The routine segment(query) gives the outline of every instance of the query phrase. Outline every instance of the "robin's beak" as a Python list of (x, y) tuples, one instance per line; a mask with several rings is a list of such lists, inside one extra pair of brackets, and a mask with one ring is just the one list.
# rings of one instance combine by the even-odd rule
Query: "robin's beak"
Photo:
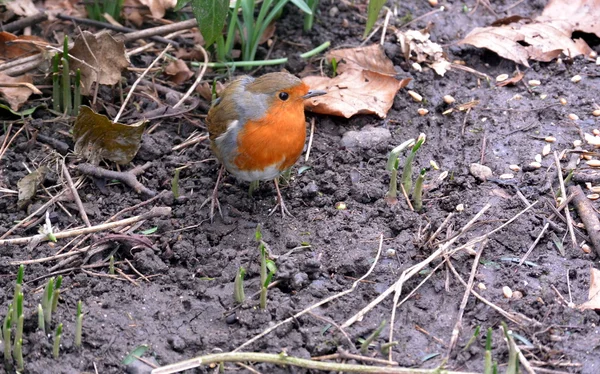
[(303, 99), (307, 99), (318, 96), (324, 95), (328, 92), (321, 90), (309, 90), (307, 94), (303, 96)]

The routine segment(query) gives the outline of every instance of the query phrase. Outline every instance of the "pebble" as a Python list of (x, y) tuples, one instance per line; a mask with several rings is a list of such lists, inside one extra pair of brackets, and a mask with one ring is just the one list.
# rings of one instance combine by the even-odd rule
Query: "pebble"
[(493, 175), (491, 168), (487, 167), (487, 166), (476, 163), (472, 163), (470, 166), (470, 173), (476, 178), (482, 181), (485, 181)]
[(305, 286), (309, 279), (308, 274), (303, 272), (299, 272), (295, 274), (294, 275), (291, 280), (290, 285), (292, 289), (297, 290), (301, 289)]
[(336, 17), (339, 12), (339, 10), (338, 8), (334, 6), (335, 7), (330, 8), (329, 12), (329, 16), (332, 18)]
[(186, 347), (186, 343), (185, 342), (181, 337), (177, 335), (174, 335), (167, 338), (167, 341), (173, 350), (177, 352), (182, 352), (184, 351)]
[(226, 323), (230, 325), (236, 323), (238, 320), (236, 313), (232, 313), (226, 317)]
[(517, 300), (519, 300), (523, 298), (523, 295), (521, 291), (515, 290), (512, 294), (512, 299)]
[(370, 149), (381, 143), (387, 142), (392, 137), (391, 133), (388, 129), (380, 127), (365, 126), (365, 127), (358, 131), (347, 131), (342, 137), (340, 142), (343, 147), (348, 148), (355, 148)]

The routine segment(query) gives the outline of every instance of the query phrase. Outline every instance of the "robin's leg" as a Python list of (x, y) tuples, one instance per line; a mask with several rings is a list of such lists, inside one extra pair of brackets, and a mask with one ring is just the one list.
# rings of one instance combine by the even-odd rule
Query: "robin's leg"
[(207, 204), (210, 199), (211, 203), (210, 214), (210, 219), (211, 223), (214, 221), (215, 207), (216, 206), (222, 219), (223, 219), (223, 216), (218, 198), (218, 188), (220, 184), (225, 167), (226, 166), (222, 165), (219, 171), (217, 180), (211, 196), (204, 201), (200, 207), (200, 209)]
[(282, 209), (281, 210), (282, 217), (288, 216), (293, 217), (293, 215), (289, 212), (285, 206), (279, 187), (278, 178), (274, 178), (274, 182), (277, 193), (277, 205), (270, 211), (269, 216), (273, 214), (276, 210), (278, 206)]

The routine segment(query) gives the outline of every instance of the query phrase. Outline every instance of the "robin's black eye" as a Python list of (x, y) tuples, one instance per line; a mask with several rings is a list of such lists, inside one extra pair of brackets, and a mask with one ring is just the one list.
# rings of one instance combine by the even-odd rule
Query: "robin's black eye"
[(278, 96), (279, 96), (279, 98), (283, 101), (285, 101), (289, 98), (289, 94), (285, 92), (280, 92)]

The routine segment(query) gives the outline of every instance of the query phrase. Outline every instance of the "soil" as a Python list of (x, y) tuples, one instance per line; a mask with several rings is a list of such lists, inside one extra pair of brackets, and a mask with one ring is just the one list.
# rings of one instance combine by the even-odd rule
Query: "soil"
[[(470, 67), (491, 77), (521, 69), (527, 80), (540, 79), (541, 87), (514, 86), (496, 87), (472, 73), (452, 69), (442, 78), (429, 69), (417, 73), (403, 58), (391, 30), (383, 47), (402, 76), (414, 79), (407, 88), (419, 92), (427, 101), (418, 104), (400, 90), (386, 119), (363, 115), (347, 119), (307, 114), (317, 122), (309, 160), (300, 159), (282, 192), (294, 219), (268, 214), (277, 196), (271, 183), (264, 183), (250, 198), (247, 184), (227, 175), (219, 191), (223, 216), (207, 222), (208, 207), (200, 207), (212, 191), (219, 167), (205, 141), (176, 153), (170, 150), (198, 129), (203, 110), (178, 118), (164, 118), (152, 132), (144, 135), (142, 147), (131, 165), (152, 164), (139, 180), (154, 191), (168, 191), (162, 197), (119, 218), (142, 214), (154, 206), (170, 206), (171, 216), (146, 221), (132, 233), (157, 227), (147, 246), (113, 238), (108, 249), (87, 262), (104, 261), (113, 252), (119, 269), (134, 281), (107, 278), (108, 266), (64, 273), (62, 296), (53, 320), (64, 325), (60, 361), (52, 358), (51, 341), (37, 331), (37, 308), (46, 279), (56, 268), (57, 260), (26, 265), (24, 290), (26, 318), (23, 344), (27, 373), (143, 373), (150, 369), (140, 361), (126, 367), (121, 362), (128, 353), (144, 343), (150, 347), (143, 358), (160, 366), (209, 353), (230, 352), (272, 325), (325, 298), (350, 288), (373, 264), (383, 234), (382, 253), (371, 274), (356, 290), (284, 325), (244, 349), (308, 358), (336, 353), (339, 347), (353, 353), (383, 320), (390, 320), (393, 297), (387, 297), (359, 321), (344, 329), (352, 344), (336, 328), (396, 282), (403, 271), (427, 258), (444, 240), (457, 234), (487, 203), (492, 206), (476, 224), (460, 236), (455, 246), (492, 231), (527, 207), (526, 201), (537, 204), (487, 240), (474, 278), (476, 291), (503, 310), (520, 313), (539, 323), (513, 323), (471, 295), (466, 304), (458, 344), (445, 364), (448, 369), (483, 372), (486, 329), (493, 328), (492, 356), (501, 364), (507, 363), (508, 351), (499, 326), (507, 321), (526, 357), (536, 366), (566, 372), (599, 373), (598, 313), (571, 307), (587, 300), (590, 269), (599, 257), (572, 245), (565, 223), (555, 218), (522, 267), (514, 263), (526, 253), (552, 215), (553, 195), (559, 188), (552, 153), (543, 157), (540, 168), (527, 167), (548, 143), (554, 152), (573, 148), (573, 143), (600, 126), (600, 118), (591, 116), (598, 103), (598, 66), (583, 58), (537, 63), (526, 69), (485, 50), (454, 44), (472, 29), (513, 13), (526, 17), (540, 15), (546, 1), (523, 1), (505, 13), (512, 1), (493, 2), (496, 17), (480, 3), (475, 13), (464, 12), (463, 6), (474, 7), (476, 2), (443, 1), (446, 10), (422, 18), (408, 27), (423, 28), (432, 21), (432, 40), (444, 45), (450, 60), (462, 60)], [(403, 367), (434, 368), (443, 363), (465, 289), (445, 264), (397, 309), (392, 359)], [(313, 31), (303, 33), (301, 16), (288, 4), (275, 33), (277, 37), (270, 58), (292, 57), (285, 68), (296, 75), (304, 71), (308, 63), (292, 56), (330, 40), (333, 48), (360, 45), (366, 4), (322, 1)], [(390, 177), (385, 165), (390, 149), (424, 132), (428, 139), (416, 156), (414, 169), (427, 168), (423, 212), (413, 212), (402, 197), (394, 206), (384, 201)], [(92, 224), (100, 224), (119, 211), (147, 200), (119, 182), (107, 185), (105, 192), (88, 182), (79, 191)], [(14, 189), (31, 167), (49, 160), (53, 149), (39, 142), (32, 145), (23, 133), (17, 137), (1, 161), (0, 187)], [(237, 308), (233, 298), (234, 278), (241, 265), (247, 271), (245, 286), (247, 297), (259, 290), (259, 250), (254, 236), (258, 224), (278, 268), (265, 310), (259, 310), (256, 294)], [(11, 262), (53, 256), (68, 240), (31, 247), (14, 245), (1, 247), (0, 303), (3, 314), (12, 298), (16, 268)], [(59, 230), (83, 225), (74, 202), (63, 202), (63, 208), (52, 206), (50, 217)], [(16, 208), (16, 195), (0, 197), (0, 234), (29, 214)], [(67, 124), (41, 122), (53, 116), (38, 110), (31, 126), (72, 146)], [(394, 2), (398, 16), (391, 19), (391, 25), (402, 25), (402, 15), (422, 16), (433, 10), (426, 1)], [(469, 278), (475, 256), (462, 250), (452, 257), (452, 264), (465, 280)], [(82, 350), (73, 346), (76, 301), (81, 300), (85, 311)], [(458, 103), (480, 101), (468, 113), (456, 111), (447, 115), (443, 95), (452, 95)], [(443, 259), (437, 259), (404, 285), (402, 298), (419, 285)], [(253, 368), (263, 373), (314, 372), (304, 369), (254, 363)], [(470, 174), (471, 163), (485, 164), (494, 174), (484, 182)], [(371, 357), (384, 358), (377, 348), (388, 340), (389, 322), (368, 352)], [(183, 166), (179, 180), (182, 197), (176, 199), (169, 193), (174, 169)], [(54, 161), (46, 186), (54, 186), (61, 180)], [(16, 230), (11, 237), (34, 235), (38, 225)], [(38, 193), (29, 212), (47, 202), (47, 195)], [(584, 35), (595, 51), (600, 52), (599, 39)], [(225, 372), (246, 371), (235, 364), (225, 364)], [(507, 300), (501, 289), (506, 286), (518, 294)], [(346, 142), (350, 132), (364, 140), (358, 143)], [(478, 326), (483, 332), (464, 350)], [(430, 110), (426, 117), (416, 114), (419, 106)], [(280, 66), (260, 69), (256, 74), (279, 70)], [(428, 240), (450, 216), (435, 240)], [(580, 83), (570, 82), (575, 73), (584, 77)], [(147, 66), (148, 62), (136, 57), (135, 66)], [(215, 372), (206, 366), (192, 372)], [(576, 122), (567, 117), (571, 112), (580, 116)], [(523, 168), (515, 172), (508, 167), (513, 163)], [(544, 142), (546, 136), (555, 136), (555, 143)], [(148, 278), (142, 279), (125, 260)], [(555, 242), (565, 244), (562, 256)], [(498, 178), (507, 172), (515, 175), (509, 179)], [(210, 71), (207, 81), (220, 76)]]

